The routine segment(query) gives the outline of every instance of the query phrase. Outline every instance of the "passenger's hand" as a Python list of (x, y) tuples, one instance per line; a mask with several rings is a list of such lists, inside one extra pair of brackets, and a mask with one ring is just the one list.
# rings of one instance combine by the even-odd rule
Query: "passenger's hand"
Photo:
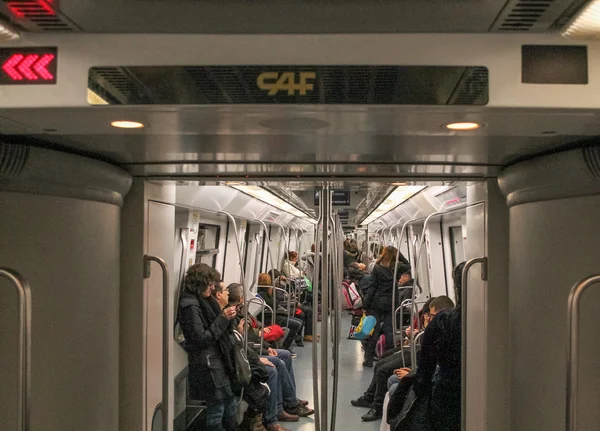
[(268, 352), (269, 356), (276, 357), (278, 356), (277, 351), (271, 348), (268, 348)]
[(267, 359), (265, 358), (260, 358), (260, 361), (263, 365), (273, 367), (275, 366)]
[[(408, 337), (410, 337), (411, 330), (410, 326), (409, 328), (406, 328), (405, 332)], [(413, 335), (414, 335), (418, 334), (419, 330), (417, 329), (413, 329)]]
[(409, 368), (402, 368), (394, 371), (394, 373), (397, 377), (401, 379), (403, 378), (411, 372), (411, 369)]
[(231, 320), (236, 317), (237, 311), (235, 306), (231, 306), (233, 307), (228, 307), (223, 310), (222, 314), (227, 320)]
[(267, 334), (271, 333), (271, 328), (267, 327), (268, 328), (264, 328), (264, 333)]
[(244, 329), (245, 325), (245, 319), (242, 318), (240, 321), (239, 325), (238, 326), (238, 332), (242, 333)]

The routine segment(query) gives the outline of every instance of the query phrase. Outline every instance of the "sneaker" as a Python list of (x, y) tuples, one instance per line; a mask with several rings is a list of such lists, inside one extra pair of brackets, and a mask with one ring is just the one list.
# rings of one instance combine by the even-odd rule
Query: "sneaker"
[(374, 408), (371, 408), (368, 413), (362, 416), (361, 418), (364, 422), (368, 422), (375, 421), (381, 419), (383, 415), (381, 411)]
[(366, 396), (362, 396), (355, 400), (351, 400), (351, 405), (357, 407), (372, 408), (372, 401), (367, 400), (365, 397)]
[(299, 420), (300, 416), (295, 414), (288, 413), (287, 411), (283, 410), (278, 416), (278, 420), (281, 422), (296, 422)]
[(300, 339), (295, 341), (296, 346), (300, 347), (304, 347), (304, 344), (302, 340)]
[(315, 412), (314, 410), (309, 408), (306, 406), (299, 404), (294, 408), (292, 409), (288, 409), (287, 412), (293, 415), (296, 415), (300, 417), (307, 417), (311, 415)]

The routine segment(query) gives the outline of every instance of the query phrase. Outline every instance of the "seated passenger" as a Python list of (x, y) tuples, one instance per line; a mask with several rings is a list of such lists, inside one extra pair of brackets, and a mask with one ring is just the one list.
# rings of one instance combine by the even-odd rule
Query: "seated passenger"
[(183, 290), (178, 309), (180, 326), (185, 338), (185, 348), (188, 354), (189, 368), (189, 389), (191, 398), (206, 401), (207, 405), (206, 431), (234, 431), (237, 425), (236, 414), (237, 406), (232, 385), (236, 375), (233, 360), (233, 346), (231, 338), (236, 311), (235, 307), (222, 308), (211, 294), (220, 279), (219, 272), (205, 264), (196, 264), (189, 268), (183, 282)]
[[(302, 346), (302, 342), (301, 333), (304, 322), (300, 319), (293, 316), (293, 310), (291, 313), (288, 322), (288, 311), (282, 305), (287, 303), (284, 299), (281, 291), (274, 290), (272, 286), (272, 279), (270, 275), (265, 273), (260, 273), (258, 280), (258, 294), (265, 300), (266, 304), (272, 307), (275, 298), (275, 323), (279, 325), (283, 328), (289, 328), (289, 333), (285, 339), (282, 347), (294, 354), (290, 347), (295, 340), (297, 345)], [(265, 312), (265, 318), (266, 322), (261, 322), (265, 324), (273, 319), (270, 312)]]
[(353, 282), (358, 286), (360, 282), (366, 274), (366, 265), (362, 263), (357, 262), (353, 262), (349, 265), (348, 272), (348, 279)]
[[(312, 415), (315, 411), (307, 407), (308, 401), (301, 400), (296, 397), (296, 385), (291, 354), (287, 350), (273, 349), (265, 345), (263, 348), (263, 354), (260, 361), (269, 368), (266, 368), (270, 375), (268, 385), (276, 387), (271, 398), (269, 398), (269, 406), (265, 415), (265, 423), (268, 429), (276, 429), (278, 428), (268, 427), (278, 420), (284, 422), (289, 422), (296, 421), (301, 417), (306, 417)], [(243, 303), (242, 291), (243, 287), (239, 284), (231, 284), (228, 288), (228, 298), (229, 304), (236, 307)], [(238, 330), (243, 331), (248, 328), (242, 315), (238, 315)], [(260, 353), (260, 338), (256, 347), (254, 342), (251, 347)]]
[[(387, 388), (387, 380), (398, 370), (411, 367), (411, 357), (409, 349), (404, 349), (404, 362), (399, 348), (395, 350), (398, 352), (381, 359), (376, 365), (373, 378), (369, 387), (365, 393), (359, 399), (350, 401), (353, 406), (370, 408), (369, 412), (361, 417), (362, 421), (372, 421), (381, 419), (383, 412), (383, 405)], [(440, 296), (430, 300), (429, 310), (424, 307), (424, 326), (426, 327), (436, 314), (440, 311), (453, 308), (454, 304), (451, 299), (446, 296)]]
[(290, 251), (288, 254), (288, 258), (284, 264), (282, 271), (285, 276), (290, 279), (302, 277), (302, 272), (297, 266), (299, 258), (298, 253), (294, 251)]

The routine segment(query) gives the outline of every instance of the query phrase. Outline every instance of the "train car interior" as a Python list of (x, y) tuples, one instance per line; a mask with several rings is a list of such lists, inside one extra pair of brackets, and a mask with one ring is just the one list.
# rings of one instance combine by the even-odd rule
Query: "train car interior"
[(0, 0), (0, 431), (537, 431), (592, 431), (600, 429), (600, 349), (595, 328), (600, 300), (600, 264), (596, 255), (600, 235), (600, 0), (322, 0), (318, 1), (66, 0)]

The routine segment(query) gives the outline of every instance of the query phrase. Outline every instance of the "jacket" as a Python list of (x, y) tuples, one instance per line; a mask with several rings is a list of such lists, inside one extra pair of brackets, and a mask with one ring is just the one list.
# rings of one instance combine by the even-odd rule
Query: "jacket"
[(220, 401), (234, 395), (235, 373), (235, 368), (233, 364), (233, 345), (231, 339), (234, 322), (226, 319), (220, 312), (220, 308), (214, 297), (200, 298), (189, 292), (183, 291), (179, 305), (179, 318), (181, 329), (185, 337), (185, 349), (188, 353), (189, 371), (189, 382), (190, 398), (198, 400), (215, 400)]
[(386, 267), (376, 263), (371, 274), (371, 285), (368, 287), (365, 299), (363, 302), (363, 307), (367, 310), (391, 311), (391, 305), (393, 289), (396, 283), (394, 283), (394, 269)]
[(291, 262), (288, 260), (286, 260), (283, 266), (282, 271), (285, 276), (289, 278), (298, 278), (302, 276), (302, 272), (297, 268), (296, 268), (295, 264)]

